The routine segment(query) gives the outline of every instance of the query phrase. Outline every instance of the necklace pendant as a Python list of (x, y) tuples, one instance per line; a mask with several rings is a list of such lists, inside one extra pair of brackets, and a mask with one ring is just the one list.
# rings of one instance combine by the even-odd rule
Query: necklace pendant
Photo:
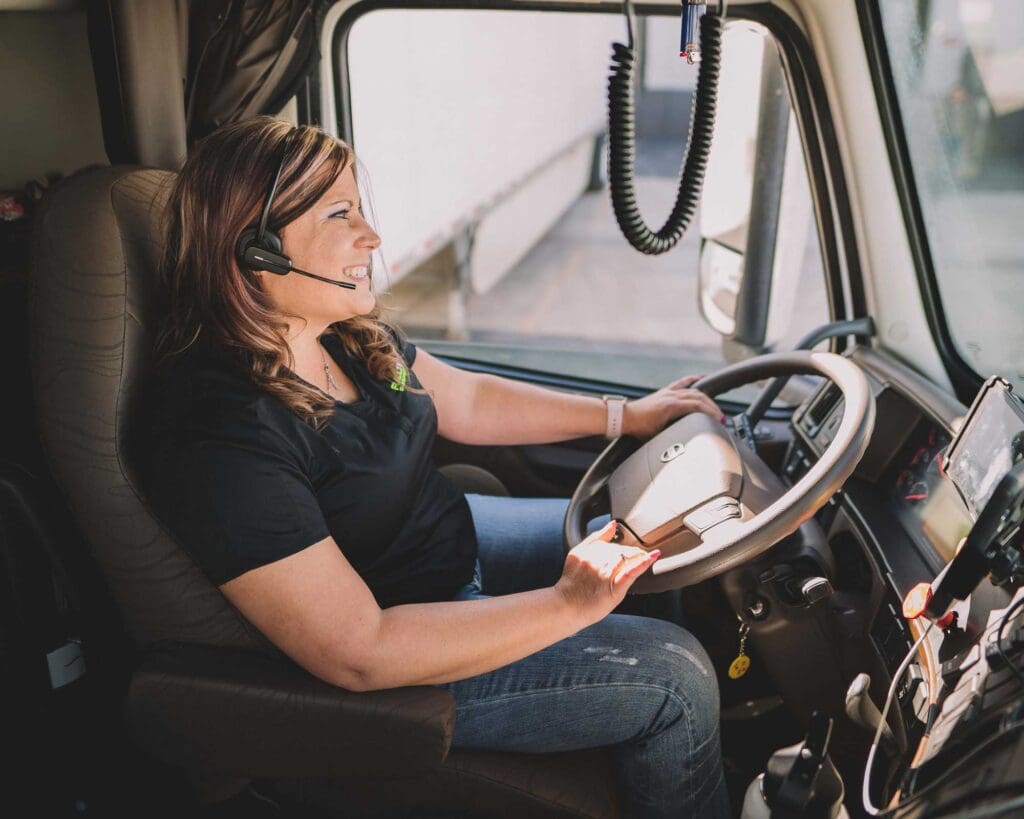
[(326, 363), (324, 365), (324, 370), (328, 386), (328, 390), (339, 390), (339, 386), (330, 371)]
[(340, 391), (340, 388), (330, 371), (327, 361), (326, 354), (321, 346), (321, 350), (322, 363), (326, 379), (327, 387), (327, 391), (331, 393), (331, 390)]

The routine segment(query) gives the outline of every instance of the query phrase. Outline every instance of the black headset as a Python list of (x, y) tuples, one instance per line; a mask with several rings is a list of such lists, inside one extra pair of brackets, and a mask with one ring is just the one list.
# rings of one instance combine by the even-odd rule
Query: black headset
[(350, 282), (344, 282), (321, 276), (294, 267), (290, 258), (283, 253), (283, 244), (279, 235), (274, 231), (267, 228), (268, 219), (286, 161), (289, 155), (293, 141), (297, 139), (300, 130), (296, 127), (285, 140), (280, 161), (267, 195), (266, 200), (258, 225), (247, 227), (240, 235), (236, 245), (236, 257), (240, 266), (253, 271), (262, 270), (283, 276), (293, 272), (324, 282), (348, 289), (356, 289), (357, 285)]

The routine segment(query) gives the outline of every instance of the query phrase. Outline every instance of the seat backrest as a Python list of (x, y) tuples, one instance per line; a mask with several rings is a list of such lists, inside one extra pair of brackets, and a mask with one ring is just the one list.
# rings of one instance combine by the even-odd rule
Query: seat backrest
[(118, 603), (130, 635), (140, 647), (162, 640), (266, 649), (269, 645), (228, 602), (149, 510), (131, 468), (131, 423), (146, 423), (133, 414), (149, 353), (158, 265), (162, 248), (162, 218), (175, 174), (123, 166), (86, 168), (65, 180), (45, 199), (34, 228), (30, 290), (31, 362), (36, 417), (48, 464)]

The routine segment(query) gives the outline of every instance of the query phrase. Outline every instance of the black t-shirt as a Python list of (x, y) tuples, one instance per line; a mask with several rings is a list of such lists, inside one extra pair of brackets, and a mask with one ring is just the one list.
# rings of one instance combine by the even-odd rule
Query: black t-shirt
[[(349, 357), (338, 339), (330, 333), (322, 339), (327, 350), (360, 391), (361, 400), (348, 404), (336, 402), (334, 419), (319, 432), (303, 422), (281, 402), (258, 387), (223, 354), (200, 342), (159, 370), (145, 389), (145, 418), (138, 418), (141, 481), (157, 514), (215, 585), (222, 584), (252, 569), (296, 553), (330, 535), (382, 606), (447, 599), (471, 579), (478, 547), (466, 497), (433, 466), (432, 449), (438, 424), (431, 396), (405, 391), (401, 383), (376, 380), (360, 360)], [(412, 370), (417, 348), (394, 336), (407, 367), (408, 385), (422, 387)]]

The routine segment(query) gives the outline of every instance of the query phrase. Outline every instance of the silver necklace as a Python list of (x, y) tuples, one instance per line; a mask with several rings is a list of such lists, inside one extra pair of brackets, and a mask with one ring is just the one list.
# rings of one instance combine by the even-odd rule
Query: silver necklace
[(325, 351), (323, 345), (319, 345), (326, 379), (328, 394), (333, 390), (338, 392), (340, 388), (331, 373), (328, 365)]

